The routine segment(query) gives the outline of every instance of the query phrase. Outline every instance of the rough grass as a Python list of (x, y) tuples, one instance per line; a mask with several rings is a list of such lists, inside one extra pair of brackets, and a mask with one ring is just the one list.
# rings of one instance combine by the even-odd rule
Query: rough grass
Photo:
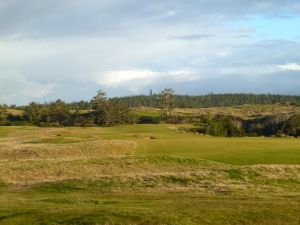
[(300, 198), (300, 140), (292, 138), (217, 138), (177, 132), (177, 126), (161, 125), (135, 125), (106, 128), (48, 128), (26, 127), (0, 127), (0, 224), (60, 224), (69, 225), (73, 224), (134, 225), (153, 225), (164, 224), (168, 225), (235, 224), (299, 224)]
[[(258, 116), (267, 116), (285, 113), (300, 113), (300, 107), (292, 105), (288, 106), (289, 105), (276, 105), (244, 105), (232, 107), (222, 107), (200, 108), (176, 108), (171, 112), (175, 116), (198, 116), (203, 115), (208, 116), (212, 116), (220, 114), (225, 115), (229, 115), (239, 117), (245, 119), (254, 118)], [(135, 110), (139, 116), (160, 116), (164, 114), (161, 109), (147, 107), (135, 108)]]
[(22, 193), (8, 192), (12, 197), (9, 199), (1, 197), (1, 201), (8, 207), (0, 210), (1, 215), (0, 220), (1, 224), (102, 224), (151, 224), (155, 225), (160, 224), (173, 224), (177, 225), (186, 224), (194, 225), (205, 224), (273, 224), (277, 225), (288, 224), (298, 224), (299, 220), (298, 212), (299, 210), (299, 197), (290, 198), (277, 196), (263, 197), (258, 195), (244, 196), (237, 196), (229, 194), (204, 195), (196, 193), (176, 192), (169, 192), (147, 193), (143, 192), (103, 193), (98, 191), (83, 189), (76, 190), (65, 187), (63, 192), (57, 191), (57, 186), (53, 192), (28, 189)]

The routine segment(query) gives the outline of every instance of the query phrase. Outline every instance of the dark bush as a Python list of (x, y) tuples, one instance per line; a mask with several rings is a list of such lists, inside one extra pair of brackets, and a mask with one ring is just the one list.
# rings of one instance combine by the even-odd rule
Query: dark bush
[(158, 124), (160, 121), (160, 117), (158, 116), (141, 116), (138, 121), (139, 124)]

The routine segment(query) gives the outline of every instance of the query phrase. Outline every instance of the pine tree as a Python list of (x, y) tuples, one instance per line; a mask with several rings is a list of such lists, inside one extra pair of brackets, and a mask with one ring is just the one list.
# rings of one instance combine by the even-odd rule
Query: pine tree
[(166, 116), (170, 116), (172, 108), (173, 108), (174, 100), (174, 90), (171, 88), (166, 88), (161, 92), (160, 96), (161, 106), (162, 108), (165, 112)]

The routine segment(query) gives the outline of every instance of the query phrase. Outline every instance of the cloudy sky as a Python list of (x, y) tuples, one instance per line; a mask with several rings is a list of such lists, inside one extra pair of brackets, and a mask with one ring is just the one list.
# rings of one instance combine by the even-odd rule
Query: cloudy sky
[(148, 93), (150, 88), (157, 92), (166, 87), (173, 87), (178, 94), (194, 94), (238, 92), (294, 94), (300, 94), (300, 0), (181, 0), (59, 0), (0, 0), (0, 103), (17, 104), (24, 104), (30, 101), (50, 101), (59, 98), (67, 101), (90, 99), (98, 89), (103, 89), (111, 96), (115, 96)]

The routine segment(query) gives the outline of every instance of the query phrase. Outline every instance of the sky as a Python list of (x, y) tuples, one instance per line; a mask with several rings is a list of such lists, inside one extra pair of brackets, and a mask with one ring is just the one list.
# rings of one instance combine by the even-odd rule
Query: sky
[(179, 94), (236, 93), (267, 93), (300, 95), (300, 0), (294, 0), (209, 0), (59, 0), (0, 0), (0, 103), (23, 105), (33, 101), (40, 102), (53, 101), (59, 98), (66, 101), (89, 100), (100, 89), (106, 91), (109, 97), (140, 94), (148, 94), (150, 89), (157, 93), (166, 88), (172, 88)]

